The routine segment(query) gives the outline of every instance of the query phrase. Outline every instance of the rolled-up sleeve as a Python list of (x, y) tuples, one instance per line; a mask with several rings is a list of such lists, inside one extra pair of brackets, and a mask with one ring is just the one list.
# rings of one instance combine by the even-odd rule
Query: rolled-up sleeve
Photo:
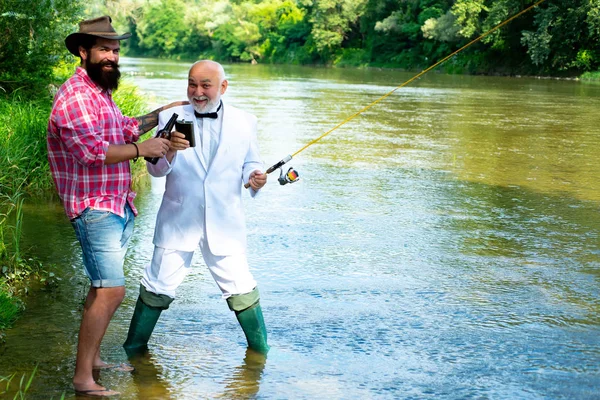
[(138, 141), (140, 136), (139, 127), (139, 123), (136, 118), (123, 116), (123, 133), (124, 139), (126, 143), (133, 143)]

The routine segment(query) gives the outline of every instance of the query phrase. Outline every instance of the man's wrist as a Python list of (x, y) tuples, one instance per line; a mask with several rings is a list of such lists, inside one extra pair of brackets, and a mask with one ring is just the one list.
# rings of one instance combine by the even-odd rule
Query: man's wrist
[(134, 145), (136, 152), (136, 154), (134, 158), (133, 159), (133, 160), (135, 163), (138, 159), (140, 155), (139, 150), (139, 149), (136, 143), (133, 142), (130, 144)]

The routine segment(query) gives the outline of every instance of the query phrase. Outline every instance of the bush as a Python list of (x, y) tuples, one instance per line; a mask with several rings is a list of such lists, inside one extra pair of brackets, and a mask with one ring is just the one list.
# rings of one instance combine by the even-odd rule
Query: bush
[(81, 18), (81, 2), (77, 0), (39, 0), (33, 1), (11, 0), (0, 0), (0, 31), (2, 35), (0, 42), (0, 92), (7, 94), (18, 92), (25, 98), (39, 97), (41, 93), (47, 92), (45, 89), (51, 80), (53, 67), (66, 58), (69, 54), (64, 45), (64, 40), (67, 35), (75, 31), (74, 27)]
[(363, 67), (367, 66), (370, 60), (369, 54), (366, 49), (351, 48), (343, 49), (340, 55), (335, 59), (334, 64), (336, 66), (343, 67), (347, 66), (352, 67)]
[(600, 71), (596, 71), (598, 72), (587, 72), (581, 75), (580, 79), (585, 82), (600, 82)]

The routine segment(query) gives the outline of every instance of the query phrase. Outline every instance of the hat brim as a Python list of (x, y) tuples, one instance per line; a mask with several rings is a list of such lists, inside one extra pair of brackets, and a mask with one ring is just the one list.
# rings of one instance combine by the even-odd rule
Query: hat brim
[(65, 40), (65, 44), (70, 53), (78, 57), (80, 56), (79, 51), (79, 45), (83, 37), (96, 37), (113, 40), (121, 40), (129, 38), (131, 35), (131, 33), (127, 33), (120, 35), (112, 34), (114, 35), (106, 34), (97, 34), (77, 33), (73, 33), (68, 36)]

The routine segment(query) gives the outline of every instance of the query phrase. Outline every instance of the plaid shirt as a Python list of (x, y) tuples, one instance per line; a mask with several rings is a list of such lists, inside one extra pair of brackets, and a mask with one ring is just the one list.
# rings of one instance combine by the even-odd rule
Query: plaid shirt
[(135, 194), (131, 188), (131, 176), (129, 160), (105, 166), (105, 161), (109, 144), (122, 144), (135, 142), (139, 139), (138, 124), (134, 118), (124, 117), (114, 102), (110, 91), (105, 91), (90, 79), (85, 69), (78, 67), (74, 75), (63, 84), (56, 95), (49, 121), (47, 141), (49, 164), (55, 184), (69, 219), (77, 218), (87, 207), (115, 213), (123, 218), (125, 205), (127, 201), (137, 216), (133, 201)]

